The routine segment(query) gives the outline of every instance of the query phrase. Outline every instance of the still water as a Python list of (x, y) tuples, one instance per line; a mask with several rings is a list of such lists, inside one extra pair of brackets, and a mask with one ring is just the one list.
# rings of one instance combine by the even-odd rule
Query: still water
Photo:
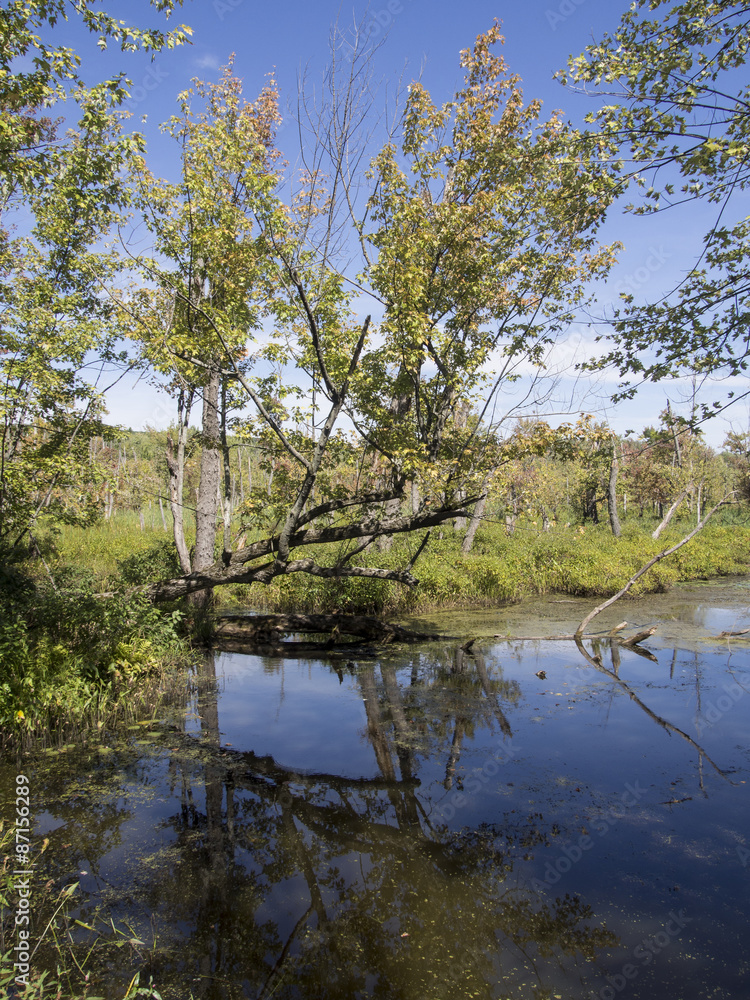
[(134, 970), (152, 977), (164, 1000), (195, 998), (452, 1000), (456, 998), (686, 1000), (750, 998), (750, 642), (712, 639), (720, 630), (749, 627), (750, 586), (746, 580), (619, 604), (590, 627), (605, 630), (626, 617), (634, 625), (660, 624), (646, 655), (600, 642), (501, 639), (499, 635), (547, 635), (572, 629), (591, 605), (584, 602), (549, 602), (432, 621), (433, 626), (477, 640), (470, 656), (454, 640), (397, 648), (362, 660), (286, 659), (217, 651), (196, 669), (184, 709), (31, 766), (37, 839), (50, 838), (43, 860), (57, 886), (77, 879), (83, 901), (75, 915), (85, 924), (104, 914), (140, 942), (108, 952), (107, 967), (93, 970), (95, 993), (121, 998)]

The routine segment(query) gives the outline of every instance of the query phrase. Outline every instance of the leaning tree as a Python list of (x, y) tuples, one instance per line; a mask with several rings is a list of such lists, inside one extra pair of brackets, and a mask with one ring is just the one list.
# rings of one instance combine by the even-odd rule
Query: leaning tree
[[(570, 324), (593, 282), (613, 264), (613, 248), (596, 244), (596, 231), (618, 183), (597, 161), (597, 148), (555, 114), (543, 120), (539, 102), (524, 103), (519, 83), (493, 49), (501, 39), (497, 24), (461, 54), (465, 83), (448, 103), (437, 105), (419, 82), (410, 85), (402, 113), (381, 150), (372, 156), (362, 132), (374, 108), (359, 53), (340, 61), (329, 72), (330, 100), (302, 108), (314, 140), (304, 146), (298, 182), (289, 181), (274, 142), (279, 113), (273, 81), (253, 103), (245, 101), (230, 66), (217, 84), (200, 84), (181, 98), (181, 112), (168, 126), (181, 150), (182, 178), (172, 185), (152, 178), (142, 162), (135, 173), (145, 219), (154, 236), (154, 253), (136, 258), (142, 284), (120, 300), (145, 358), (170, 376), (181, 393), (196, 393), (203, 405), (201, 485), (197, 501), (195, 550), (181, 577), (151, 586), (155, 600), (196, 594), (225, 583), (268, 583), (280, 575), (301, 572), (323, 577), (373, 577), (413, 584), (412, 567), (426, 534), (405, 566), (391, 568), (359, 565), (356, 556), (375, 541), (403, 532), (423, 532), (459, 514), (477, 497), (486, 474), (494, 410), (523, 367), (542, 372), (549, 349)], [(220, 477), (223, 385), (253, 408), (256, 433), (286, 464), (285, 493), (254, 516), (255, 540), (232, 549), (226, 532), (220, 557), (214, 556)], [(360, 448), (359, 474), (347, 484), (329, 475), (343, 426)], [(304, 417), (314, 392), (321, 419)], [(401, 502), (414, 484), (408, 513)]]

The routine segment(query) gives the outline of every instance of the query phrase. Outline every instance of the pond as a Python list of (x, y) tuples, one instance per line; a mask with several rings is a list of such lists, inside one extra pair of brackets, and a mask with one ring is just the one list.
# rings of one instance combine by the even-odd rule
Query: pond
[[(749, 627), (750, 580), (735, 581), (619, 603), (590, 626), (606, 631), (626, 617), (633, 627), (660, 625), (646, 652), (586, 639), (582, 651), (570, 640), (502, 638), (571, 632), (591, 602), (551, 601), (419, 621), (477, 641), (467, 653), (458, 639), (394, 648), (362, 660), (291, 659), (216, 652), (195, 670), (184, 707), (93, 743), (28, 763), (36, 844), (50, 841), (39, 861), (54, 886), (80, 883), (76, 916), (85, 925), (111, 919), (122, 944), (91, 960), (92, 991), (121, 999), (134, 970), (152, 979), (164, 1000), (355, 998), (514, 998), (690, 999), (750, 997), (750, 837), (750, 644), (741, 638), (712, 639), (719, 631)], [(11, 769), (3, 770), (3, 816), (10, 810)]]

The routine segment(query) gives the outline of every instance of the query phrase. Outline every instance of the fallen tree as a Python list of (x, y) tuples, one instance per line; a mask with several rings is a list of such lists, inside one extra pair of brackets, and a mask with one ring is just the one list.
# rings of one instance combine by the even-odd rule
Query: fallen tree
[(612, 605), (628, 592), (639, 578), (657, 563), (677, 551), (691, 540), (694, 536), (698, 534), (717, 510), (729, 502), (731, 497), (735, 495), (736, 491), (731, 491), (705, 515), (695, 528), (676, 544), (657, 554), (635, 573), (627, 582), (623, 588), (607, 600), (595, 608), (583, 619), (574, 636), (580, 639), (589, 623), (604, 610)]

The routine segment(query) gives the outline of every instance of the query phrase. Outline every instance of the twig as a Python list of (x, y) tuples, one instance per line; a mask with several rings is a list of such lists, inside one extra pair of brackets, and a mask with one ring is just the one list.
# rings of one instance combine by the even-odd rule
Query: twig
[(639, 632), (625, 639), (620, 640), (621, 646), (630, 647), (639, 643), (653, 635), (657, 630), (657, 626), (653, 626), (650, 628)]

